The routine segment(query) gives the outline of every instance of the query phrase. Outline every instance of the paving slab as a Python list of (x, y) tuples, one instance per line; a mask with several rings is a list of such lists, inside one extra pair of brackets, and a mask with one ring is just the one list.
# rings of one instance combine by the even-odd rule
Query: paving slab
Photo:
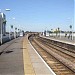
[[(5, 52), (0, 55), (0, 75), (24, 75), (24, 69), (23, 60), (23, 56), (22, 43), (22, 38), (18, 38), (18, 40), (17, 38), (13, 44), (12, 44), (6, 49), (3, 51), (13, 51), (9, 53), (7, 53)], [(4, 45), (4, 47), (5, 47), (5, 46)]]
[[(17, 39), (14, 41), (13, 42), (11, 45), (4, 50), (3, 49), (2, 47), (3, 47), (3, 46), (3, 44), (1, 48), (0, 46), (0, 48), (4, 51), (0, 56), (0, 75), (56, 75), (52, 70), (48, 68), (47, 64), (45, 63), (44, 62), (42, 58), (40, 56), (32, 46), (28, 40), (28, 36), (24, 36), (26, 37), (21, 37)], [(10, 44), (11, 43), (7, 43), (7, 45), (5, 45), (4, 44), (4, 48)], [(12, 51), (10, 52), (8, 52), (8, 51)], [(6, 50), (7, 52), (6, 54)]]
[[(47, 64), (46, 63), (44, 63), (45, 61), (41, 58), (41, 56), (37, 53), (37, 51), (35, 51), (35, 49), (32, 46), (28, 40), (28, 39), (27, 39), (28, 37), (26, 37), (24, 38), (24, 43), (23, 43), (24, 49), (23, 49), (23, 57), (24, 57), (24, 70), (25, 70), (25, 75), (57, 75), (53, 71), (47, 67)], [(44, 61), (44, 62), (43, 61)]]

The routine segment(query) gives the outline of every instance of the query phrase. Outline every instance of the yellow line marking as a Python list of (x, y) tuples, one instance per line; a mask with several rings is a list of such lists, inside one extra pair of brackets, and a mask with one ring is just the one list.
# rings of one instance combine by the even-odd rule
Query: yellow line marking
[(28, 50), (28, 42), (27, 37), (24, 37), (23, 42), (23, 55), (24, 67), (24, 74), (27, 75), (35, 75), (35, 73), (31, 62)]

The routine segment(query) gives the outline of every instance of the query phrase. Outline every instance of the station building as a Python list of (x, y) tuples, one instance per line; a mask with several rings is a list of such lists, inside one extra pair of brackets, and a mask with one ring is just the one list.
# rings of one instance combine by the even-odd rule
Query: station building
[(5, 35), (6, 31), (6, 15), (4, 13), (0, 13), (0, 35), (1, 33), (1, 24), (2, 26), (2, 34)]

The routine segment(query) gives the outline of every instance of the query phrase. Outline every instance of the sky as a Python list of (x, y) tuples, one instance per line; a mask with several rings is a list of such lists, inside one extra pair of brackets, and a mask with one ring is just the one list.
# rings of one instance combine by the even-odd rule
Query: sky
[[(74, 11), (75, 5), (74, 7), (75, 0), (0, 0), (0, 6), (1, 12), (4, 12), (6, 14), (7, 22), (6, 30), (8, 31), (10, 30), (10, 26), (13, 25), (14, 29), (16, 27), (19, 29), (21, 29), (25, 31), (38, 31), (36, 32), (40, 31), (49, 30), (53, 29), (54, 30), (58, 28), (58, 27), (62, 30), (70, 30), (69, 26), (71, 25), (73, 26), (73, 30), (75, 30), (74, 26), (75, 27), (74, 21), (75, 22), (74, 20), (75, 14), (74, 15), (75, 9)], [(9, 11), (5, 11), (6, 8), (8, 8), (11, 10)], [(13, 19), (14, 18), (16, 19)]]

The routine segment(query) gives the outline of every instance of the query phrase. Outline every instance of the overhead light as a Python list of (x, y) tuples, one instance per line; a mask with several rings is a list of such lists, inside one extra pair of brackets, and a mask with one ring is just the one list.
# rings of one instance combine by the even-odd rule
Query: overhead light
[(10, 11), (10, 9), (5, 9), (6, 11)]

